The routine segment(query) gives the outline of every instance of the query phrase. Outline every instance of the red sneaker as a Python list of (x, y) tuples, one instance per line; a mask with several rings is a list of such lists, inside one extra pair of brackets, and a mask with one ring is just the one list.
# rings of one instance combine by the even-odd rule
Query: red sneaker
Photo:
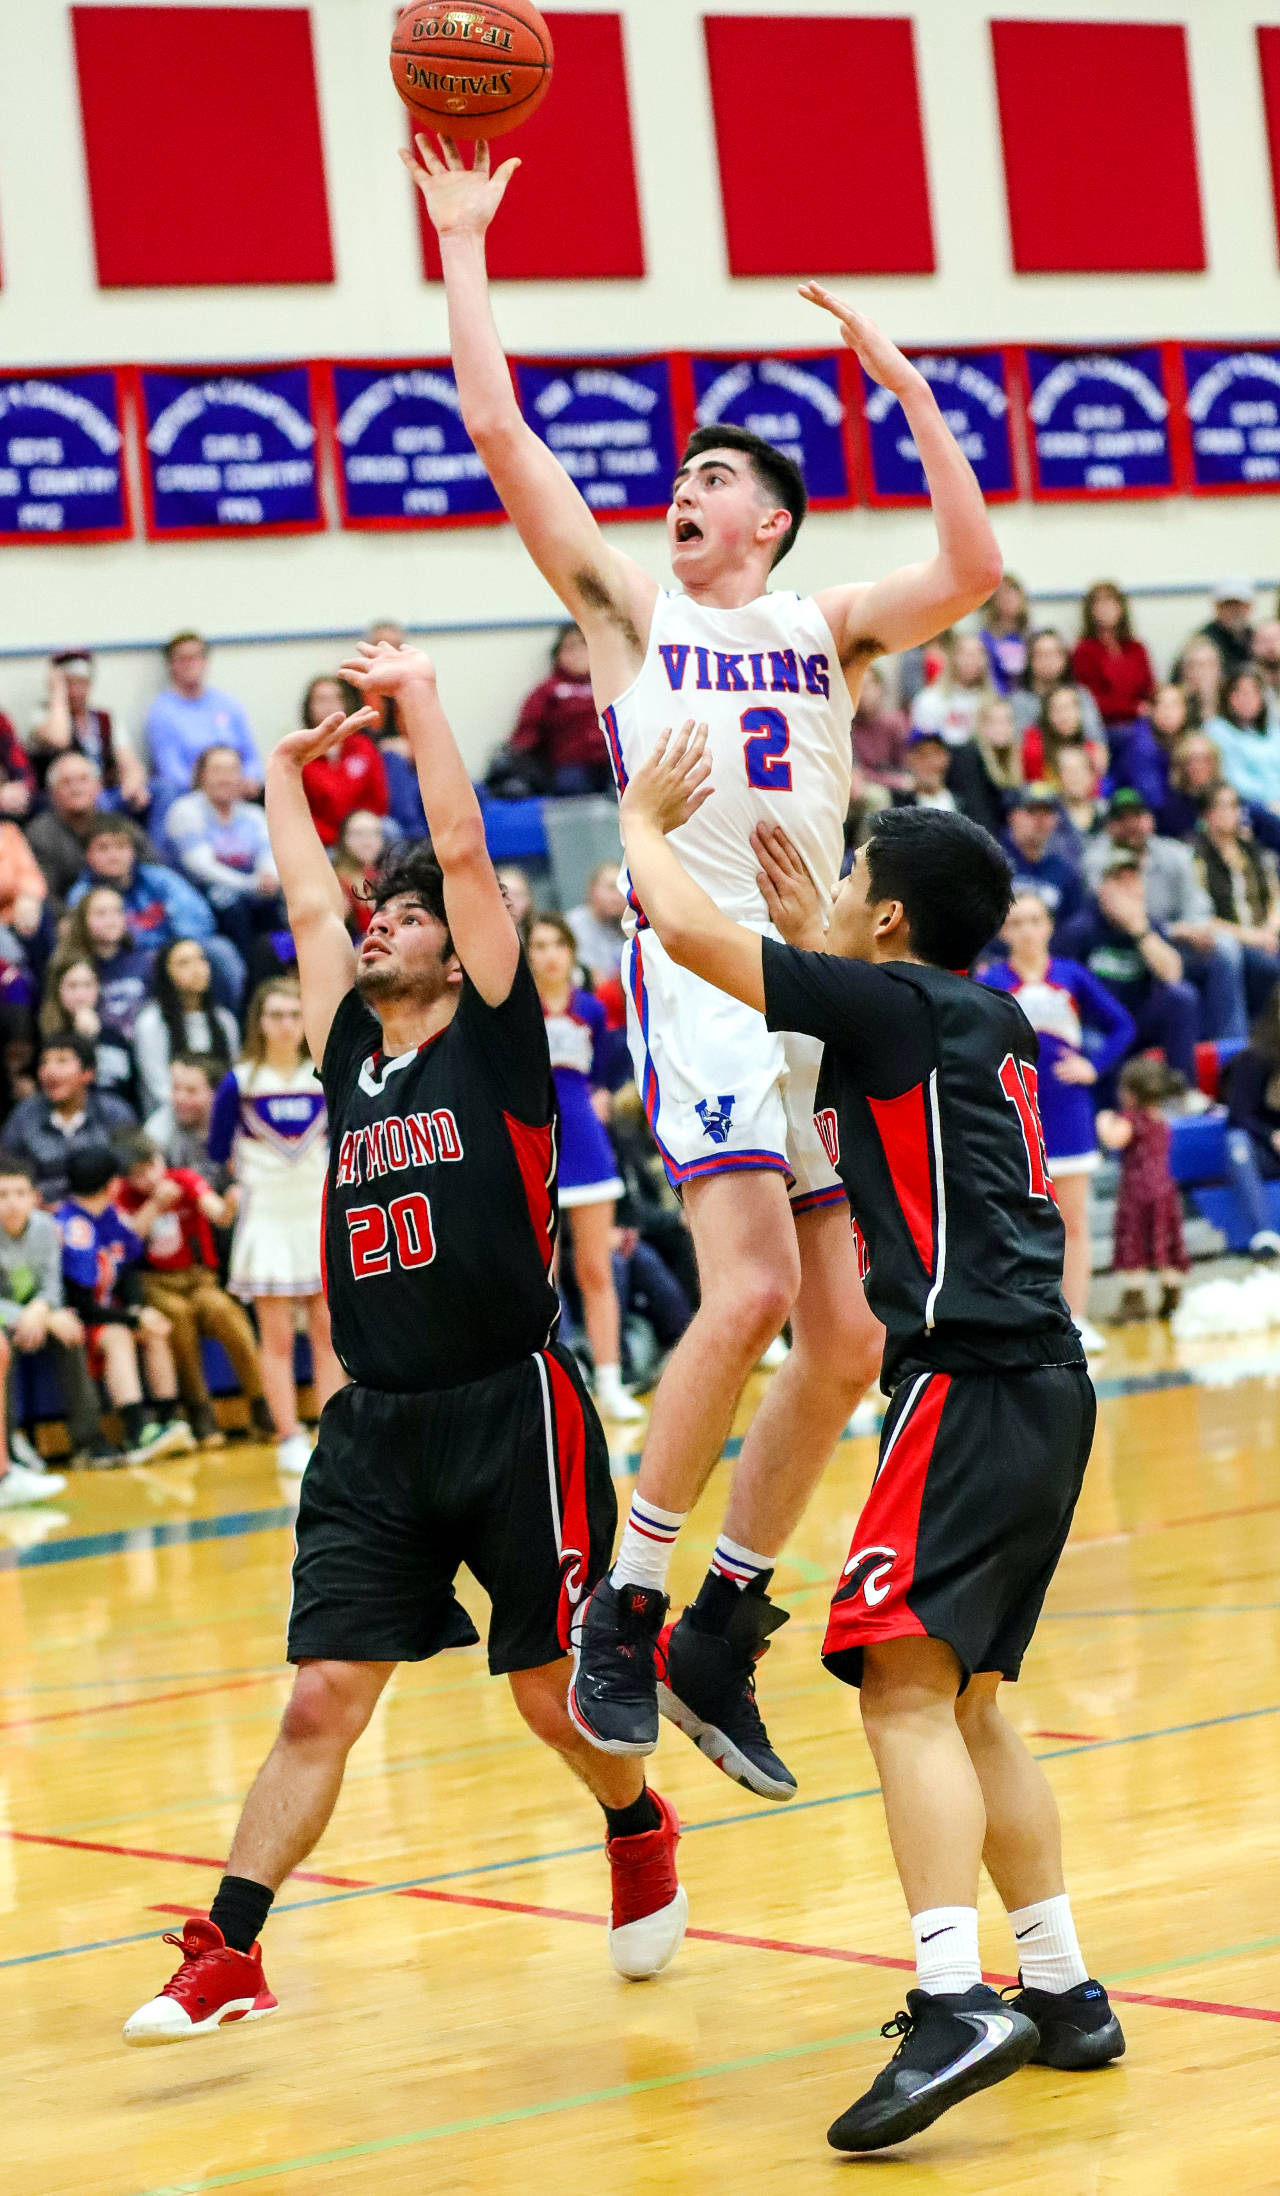
[(688, 1898), (676, 1874), (676, 1848), (680, 1834), (678, 1817), (673, 1806), (655, 1792), (651, 1793), (663, 1820), (653, 1831), (605, 1840), (612, 1878), (612, 1913), (608, 1936), (610, 1957), (617, 1972), (630, 1979), (642, 1979), (658, 1974), (674, 1957), (684, 1938), (688, 1916)]
[(193, 1918), (186, 1921), (182, 1935), (166, 1931), (162, 1941), (183, 1951), (183, 1963), (161, 1992), (132, 2015), (123, 2028), (124, 2041), (132, 2045), (155, 2045), (185, 2040), (230, 2022), (256, 2019), (276, 2009), (278, 2001), (266, 1986), (259, 1944), (246, 1954), (227, 1946), (219, 1928), (206, 1918)]

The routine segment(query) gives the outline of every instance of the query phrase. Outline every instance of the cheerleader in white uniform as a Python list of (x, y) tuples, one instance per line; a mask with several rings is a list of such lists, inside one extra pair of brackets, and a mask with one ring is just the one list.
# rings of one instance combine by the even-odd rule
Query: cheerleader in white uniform
[(243, 1057), (217, 1091), (209, 1133), (209, 1154), (216, 1163), (232, 1161), (241, 1199), (232, 1245), (229, 1284), (232, 1293), (254, 1304), (260, 1331), (263, 1385), (279, 1436), (277, 1462), (280, 1470), (300, 1475), (312, 1448), (299, 1423), (293, 1361), (296, 1305), (304, 1306), (311, 1347), (316, 1398), (320, 1408), (346, 1379), (333, 1350), (321, 1268), (321, 1219), (328, 1155), (326, 1106), (305, 1043), (299, 988), (295, 978), (268, 979), (253, 996), (247, 1018)]

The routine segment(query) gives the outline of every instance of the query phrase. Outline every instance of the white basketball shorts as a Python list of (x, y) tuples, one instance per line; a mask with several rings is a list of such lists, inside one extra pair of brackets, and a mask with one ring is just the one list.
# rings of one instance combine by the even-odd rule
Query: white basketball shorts
[(845, 1201), (845, 1193), (814, 1123), (814, 1102), (823, 1046), (807, 1035), (770, 1032), (762, 1016), (671, 961), (651, 930), (644, 928), (629, 942), (622, 961), (628, 1013), (628, 1037), (636, 1078), (658, 1149), (673, 1187), (731, 1172), (776, 1171), (786, 1177), (795, 1213)]

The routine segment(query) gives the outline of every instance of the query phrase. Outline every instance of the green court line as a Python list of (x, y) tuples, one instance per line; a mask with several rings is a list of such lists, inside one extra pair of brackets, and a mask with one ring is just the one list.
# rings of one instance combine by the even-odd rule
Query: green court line
[(1125, 1983), (1145, 1977), (1166, 1973), (1175, 1973), (1195, 1965), (1214, 1965), (1235, 1958), (1280, 1948), (1280, 1935), (1272, 1935), (1197, 1953), (1185, 1954), (1180, 1957), (1112, 1973), (1111, 1979), (1116, 1983)]
[(199, 2179), (190, 2179), (139, 2192), (136, 2196), (201, 2196), (206, 2192), (285, 2174), (386, 2154), (401, 2149), (485, 2131), (564, 2112), (580, 2110), (667, 2089), (745, 2072), (870, 2041), (881, 2033), (873, 2027), (732, 2060), (452, 2122)]

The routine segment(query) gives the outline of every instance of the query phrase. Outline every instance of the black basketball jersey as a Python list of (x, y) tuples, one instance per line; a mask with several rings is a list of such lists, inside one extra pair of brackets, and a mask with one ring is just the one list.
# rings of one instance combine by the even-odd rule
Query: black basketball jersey
[(523, 957), (507, 1000), (492, 1009), (465, 977), (454, 1019), (410, 1054), (385, 1056), (378, 1020), (353, 991), (345, 997), (334, 1018), (320, 1073), (328, 1105), (331, 1143), (324, 1223), (325, 1277), (335, 1351), (353, 1380), (379, 1389), (409, 1393), (455, 1387), (487, 1376), (548, 1345), (560, 1308), (551, 1273), (556, 1231), (557, 1115), (542, 1005)]
[(885, 1384), (918, 1367), (950, 1373), (1083, 1363), (1083, 1350), (1061, 1292), (1064, 1233), (1048, 1174), (1037, 1100), (1037, 1038), (1014, 999), (944, 969), (904, 962), (872, 965), (764, 941), (766, 1015), (770, 1028), (807, 1032), (826, 1041), (815, 1103), (816, 1124), (847, 1191), (861, 1243), (867, 1301), (886, 1329)]

